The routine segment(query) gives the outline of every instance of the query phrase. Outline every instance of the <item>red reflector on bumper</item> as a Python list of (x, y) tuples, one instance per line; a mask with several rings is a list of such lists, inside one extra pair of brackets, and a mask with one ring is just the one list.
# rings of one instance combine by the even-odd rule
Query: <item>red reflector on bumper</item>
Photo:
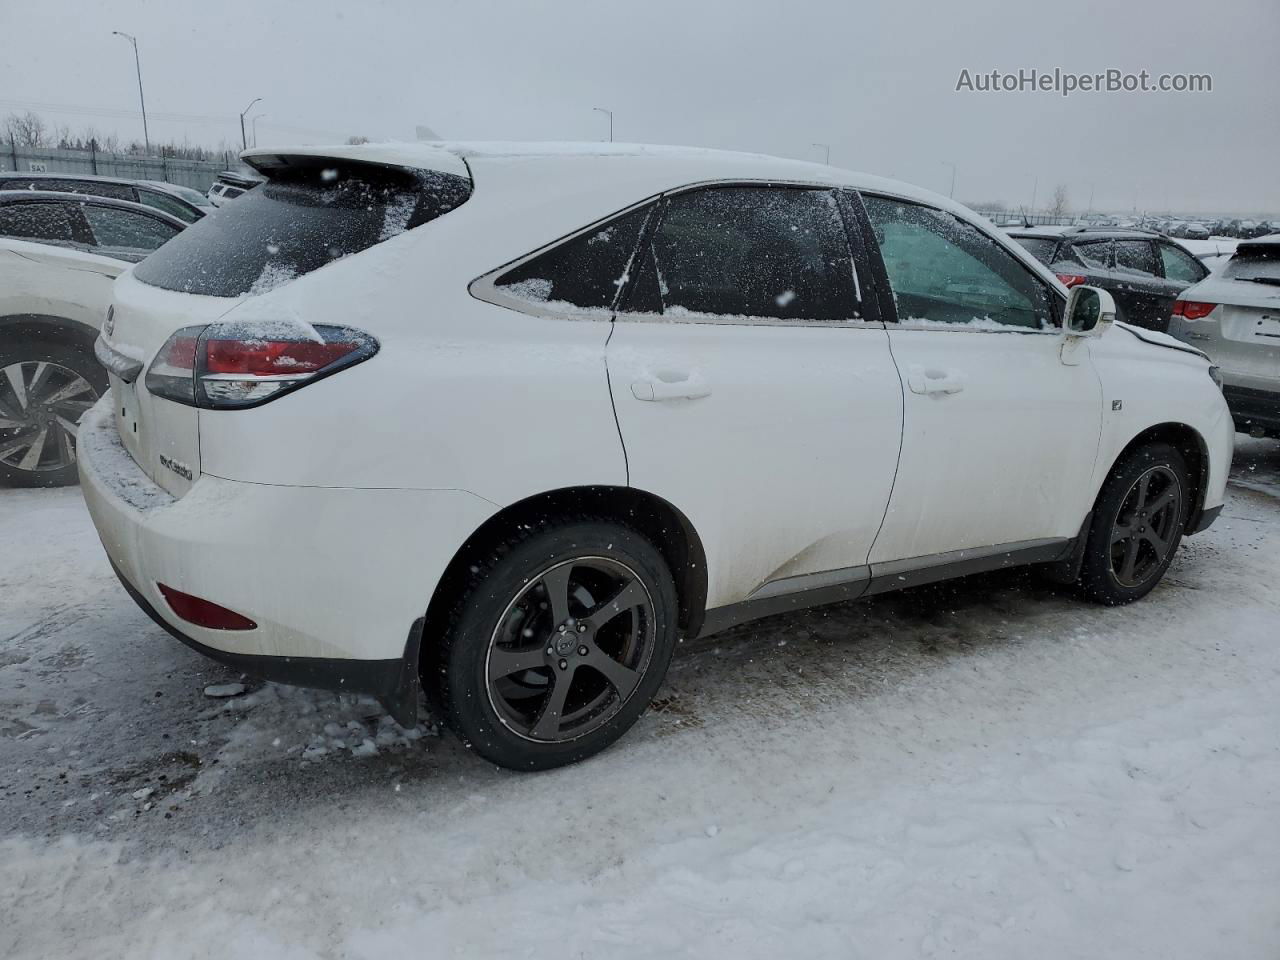
[(212, 602), (174, 589), (159, 582), (158, 587), (170, 607), (177, 616), (186, 621), (208, 629), (231, 630), (249, 630), (257, 628), (257, 623), (246, 617)]

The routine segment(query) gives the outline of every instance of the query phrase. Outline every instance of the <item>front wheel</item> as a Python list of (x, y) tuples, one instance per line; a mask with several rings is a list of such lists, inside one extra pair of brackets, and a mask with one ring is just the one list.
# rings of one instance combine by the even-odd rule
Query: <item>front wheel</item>
[(663, 679), (676, 641), (676, 592), (670, 571), (654, 546), (634, 531), (609, 521), (576, 521), (529, 531), (500, 545), (488, 562), (477, 566), (455, 607), (444, 643), (439, 691), (447, 722), (470, 748), (500, 766), (524, 770), (547, 769), (586, 758), (613, 743), (639, 719)]
[(1166, 443), (1151, 443), (1130, 453), (1117, 466), (1104, 485), (1095, 508), (1081, 569), (1080, 584), (1086, 596), (1102, 604), (1117, 605), (1140, 599), (1155, 587), (1171, 562), (1183, 534), (1190, 503), (1190, 480), (1185, 460), (1176, 448)]

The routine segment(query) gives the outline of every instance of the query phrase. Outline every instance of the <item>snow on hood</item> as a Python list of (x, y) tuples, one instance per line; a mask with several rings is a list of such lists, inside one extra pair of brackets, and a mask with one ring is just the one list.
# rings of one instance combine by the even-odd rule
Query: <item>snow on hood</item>
[(1207, 355), (1201, 351), (1167, 334), (1131, 325), (1123, 321), (1115, 321), (1114, 326), (1125, 330), (1144, 342), (1177, 350), (1207, 359)]

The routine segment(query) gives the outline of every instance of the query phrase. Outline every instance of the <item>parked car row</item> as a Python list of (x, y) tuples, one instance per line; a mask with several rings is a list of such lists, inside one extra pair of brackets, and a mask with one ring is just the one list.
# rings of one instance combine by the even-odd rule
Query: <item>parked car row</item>
[(110, 198), (138, 203), (155, 208), (188, 223), (195, 222), (212, 208), (208, 199), (198, 191), (177, 185), (153, 181), (140, 181), (103, 177), (45, 173), (0, 173), (0, 191), (18, 190), (59, 192)]

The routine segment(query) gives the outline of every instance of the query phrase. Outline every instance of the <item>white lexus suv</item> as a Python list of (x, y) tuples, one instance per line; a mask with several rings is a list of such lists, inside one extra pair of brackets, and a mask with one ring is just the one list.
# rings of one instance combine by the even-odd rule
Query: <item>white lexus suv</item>
[(125, 588), (162, 627), (204, 654), (265, 678), (376, 695), (402, 724), (416, 721), (420, 690), (474, 751), (509, 768), (546, 768), (586, 757), (613, 742), (637, 720), (661, 682), (676, 642), (755, 617), (1017, 564), (1036, 564), (1103, 604), (1139, 599), (1159, 581), (1182, 537), (1203, 529), (1221, 512), (1233, 440), (1231, 417), (1203, 353), (1165, 336), (1116, 324), (1109, 295), (1085, 286), (1067, 292), (1047, 268), (965, 208), (914, 187), (816, 165), (761, 156), (644, 146), (442, 144), (251, 150), (244, 157), (267, 182), (186, 231), (118, 280), (98, 349), (112, 388), (82, 423), (79, 463), (87, 505)]

